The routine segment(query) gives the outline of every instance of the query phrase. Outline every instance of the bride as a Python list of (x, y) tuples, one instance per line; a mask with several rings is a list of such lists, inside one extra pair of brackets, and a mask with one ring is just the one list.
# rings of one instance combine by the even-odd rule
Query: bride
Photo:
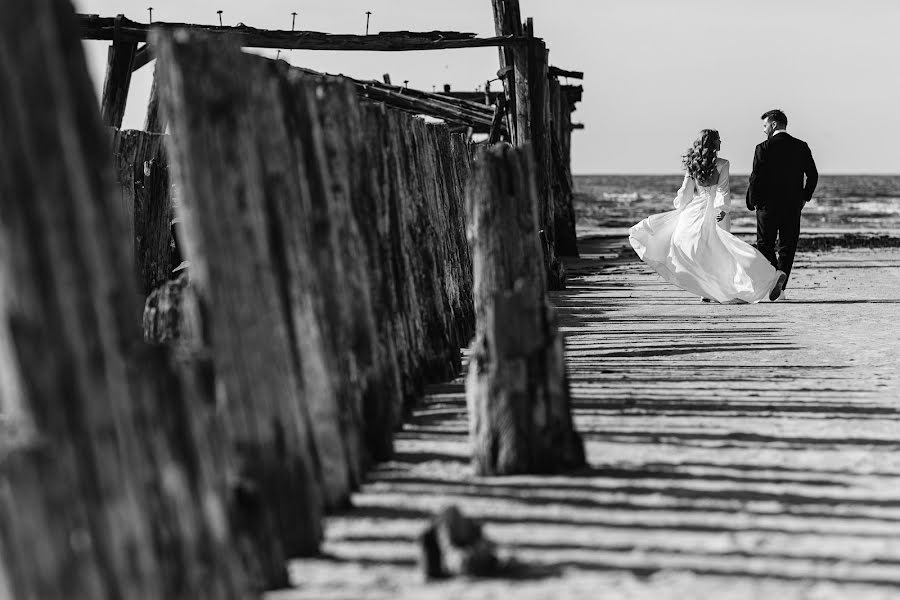
[(787, 279), (785, 273), (775, 269), (757, 249), (742, 241), (716, 223), (727, 218), (730, 209), (729, 162), (717, 156), (722, 142), (716, 130), (704, 129), (683, 158), (683, 165), (687, 173), (674, 201), (675, 210), (650, 216), (630, 229), (630, 243), (640, 258), (668, 281), (693, 294), (722, 303), (755, 303), (764, 299), (777, 300)]

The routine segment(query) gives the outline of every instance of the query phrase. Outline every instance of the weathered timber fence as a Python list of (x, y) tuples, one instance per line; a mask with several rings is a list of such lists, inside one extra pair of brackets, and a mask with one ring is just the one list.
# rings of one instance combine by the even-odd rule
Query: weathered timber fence
[[(233, 27), (157, 22), (150, 25), (131, 21), (123, 15), (107, 18), (91, 15), (79, 15), (82, 38), (112, 41), (104, 90), (103, 113), (107, 123), (119, 127), (130, 82), (130, 70), (137, 70), (152, 61), (152, 43), (136, 48), (137, 43), (147, 41), (150, 28), (166, 31), (185, 30), (219, 38), (228, 37), (240, 45), (286, 49), (402, 51), (489, 46), (499, 46), (501, 68), (497, 75), (504, 81), (505, 94), (464, 92), (433, 93), (372, 81), (352, 80), (361, 96), (413, 114), (442, 118), (455, 132), (487, 133), (492, 143), (504, 137), (516, 145), (531, 144), (536, 161), (540, 226), (548, 285), (552, 290), (565, 287), (565, 272), (557, 256), (577, 256), (569, 155), (573, 94), (560, 92), (559, 77), (582, 79), (585, 74), (549, 66), (547, 48), (543, 40), (535, 37), (532, 19), (522, 22), (518, 0), (492, 0), (497, 37), (481, 39), (470, 33), (443, 31), (421, 32), (398, 31), (362, 36), (329, 34), (305, 31), (268, 31), (240, 25)], [(165, 132), (166, 121), (158, 112), (158, 87), (155, 71), (145, 128), (149, 132)], [(482, 100), (495, 103), (493, 111), (485, 107)], [(504, 96), (504, 102), (495, 102), (498, 96)]]
[(474, 467), (479, 475), (506, 475), (520, 473), (545, 473), (580, 467), (586, 463), (582, 441), (573, 426), (563, 341), (547, 298), (537, 231), (537, 204), (530, 147), (514, 148), (502, 143), (480, 154), (467, 189), (467, 210), (474, 265), (474, 295), (477, 318), (477, 333), (470, 358), (466, 387)]
[[(463, 189), (471, 163), (464, 138), (450, 135), (447, 129), (378, 105), (361, 105), (352, 82), (337, 78), (312, 77), (284, 63), (242, 53), (237, 44), (213, 42), (201, 36), (161, 34), (151, 40), (157, 50), (162, 108), (169, 122), (172, 171), (179, 191), (183, 251), (207, 322), (203, 335), (226, 393), (236, 444), (265, 447), (286, 436), (297, 457), (308, 455), (314, 489), (322, 489), (325, 507), (343, 506), (369, 463), (389, 457), (405, 404), (420, 393), (424, 382), (450, 378), (460, 370), (460, 352), (474, 331), (470, 258), (464, 232)], [(265, 423), (283, 423), (273, 431)]]
[(18, 599), (245, 598), (246, 576), (236, 554), (227, 518), (225, 489), (213, 425), (196, 417), (195, 407), (211, 405), (211, 396), (194, 370), (176, 365), (163, 349), (144, 346), (137, 325), (140, 311), (127, 252), (125, 216), (114, 188), (108, 146), (69, 4), (48, 0), (13, 0), (8, 8), (17, 18), (0, 20), (0, 173), (0, 321), (12, 359), (0, 365), (19, 385), (20, 403), (34, 432), (11, 448), (4, 439), (0, 468), (0, 549), (3, 577), (11, 595)]
[[(18, 598), (243, 597), (248, 589), (284, 584), (284, 557), (316, 553), (321, 539), (323, 511), (344, 506), (370, 464), (393, 454), (393, 432), (425, 383), (454, 377), (460, 369), (460, 350), (475, 333), (475, 300), (464, 193), (473, 163), (465, 137), (360, 96), (359, 86), (343, 78), (311, 76), (284, 63), (242, 53), (237, 42), (172, 31), (157, 32), (150, 40), (159, 61), (147, 126), (172, 133), (118, 132), (105, 137), (67, 4), (14, 0), (22, 21), (0, 25), (0, 73), (9, 84), (0, 93), (0, 209), (0, 371), (0, 407), (17, 406), (34, 434), (0, 439), (0, 550), (3, 580)], [(542, 207), (541, 227), (520, 228), (522, 255), (538, 271), (527, 294), (514, 293), (509, 305), (527, 315), (525, 330), (545, 343), (524, 361), (548, 369), (528, 380), (546, 393), (547, 426), (529, 423), (490, 447), (521, 448), (520, 433), (561, 444), (536, 463), (509, 449), (492, 468), (498, 473), (578, 464), (578, 436), (565, 428), (568, 405), (560, 343), (542, 294), (553, 259), (550, 194), (536, 195), (532, 179), (517, 187), (529, 204), (511, 222)], [(480, 335), (475, 357), (483, 371), (509, 374), (508, 352), (495, 362), (482, 351), (494, 344), (498, 310), (482, 263)], [(119, 81), (103, 103), (107, 123), (120, 121), (127, 81), (123, 63), (145, 62), (146, 48), (120, 60), (110, 53), (110, 77)], [(155, 347), (140, 340), (138, 298), (149, 293), (143, 328)], [(169, 278), (182, 253), (191, 266), (174, 281)], [(546, 53), (528, 65), (547, 81)], [(542, 111), (541, 127), (550, 127), (548, 102), (528, 100)], [(172, 235), (173, 209), (180, 221), (176, 247)], [(544, 140), (543, 161), (550, 161), (553, 146)], [(23, 38), (31, 30), (42, 32), (39, 40)], [(118, 193), (108, 155), (114, 154)], [(179, 193), (173, 203), (169, 173)]]

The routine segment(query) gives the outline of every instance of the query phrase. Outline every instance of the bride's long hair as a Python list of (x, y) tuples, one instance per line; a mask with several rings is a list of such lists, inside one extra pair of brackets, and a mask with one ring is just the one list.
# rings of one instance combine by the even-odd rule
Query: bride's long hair
[(716, 171), (716, 163), (718, 151), (715, 146), (720, 139), (719, 131), (711, 129), (703, 129), (698, 137), (682, 157), (682, 165), (689, 175), (702, 184), (710, 183)]

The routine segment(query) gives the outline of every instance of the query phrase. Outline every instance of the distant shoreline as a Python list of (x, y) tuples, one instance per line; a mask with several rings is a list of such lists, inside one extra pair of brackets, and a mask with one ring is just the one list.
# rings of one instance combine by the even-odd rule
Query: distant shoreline
[[(572, 178), (603, 177), (683, 177), (684, 171), (673, 171), (668, 173), (658, 173), (660, 172), (646, 173), (612, 172), (607, 172), (583, 174), (577, 174), (573, 173)], [(900, 172), (894, 173), (839, 173), (819, 172), (820, 177), (900, 177)], [(749, 177), (750, 173), (742, 172), (732, 172), (731, 176)]]

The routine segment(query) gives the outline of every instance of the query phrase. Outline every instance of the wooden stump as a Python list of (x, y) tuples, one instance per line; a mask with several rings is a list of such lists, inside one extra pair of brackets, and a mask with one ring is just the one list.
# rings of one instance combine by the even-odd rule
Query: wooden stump
[(521, 150), (498, 144), (480, 154), (467, 191), (468, 232), (473, 256), (477, 332), (472, 351), (466, 385), (474, 466), (479, 475), (504, 475), (518, 473), (548, 473), (582, 466), (585, 460), (582, 442), (572, 423), (563, 341), (545, 294), (544, 270), (538, 232), (532, 160), (527, 146)]
[(116, 196), (109, 151), (84, 57), (77, 22), (69, 4), (48, 0), (13, 0), (7, 8), (17, 18), (0, 20), (0, 149), (0, 315), (2, 344), (14, 358), (0, 364), (18, 383), (22, 409), (27, 412), (35, 436), (5, 450), (0, 475), (0, 554), (11, 595), (21, 599), (156, 598), (238, 598), (246, 595), (244, 570), (238, 564), (225, 514), (224, 481), (211, 447), (209, 399), (186, 380), (164, 350), (144, 345), (138, 327), (139, 307), (124, 233), (126, 214)]

